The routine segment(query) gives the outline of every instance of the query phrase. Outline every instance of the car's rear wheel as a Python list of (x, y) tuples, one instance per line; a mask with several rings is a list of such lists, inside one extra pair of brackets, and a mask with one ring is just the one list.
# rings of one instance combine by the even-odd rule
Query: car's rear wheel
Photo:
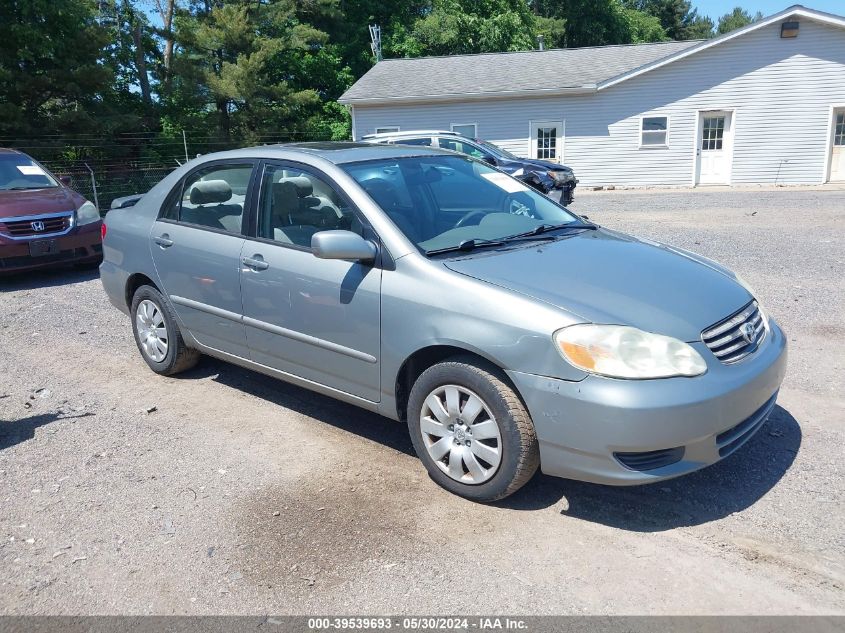
[(459, 357), (432, 366), (420, 375), (411, 390), (407, 415), (410, 434), (417, 454), (434, 480), (449, 491), (475, 501), (490, 502), (507, 497), (528, 482), (539, 466), (539, 450), (532, 421), (520, 399), (497, 368), (473, 358)]
[(200, 357), (200, 353), (186, 345), (176, 323), (176, 319), (169, 305), (158, 290), (151, 286), (145, 285), (138, 288), (133, 297), (131, 308), (133, 331), (137, 346), (147, 364), (154, 372), (164, 375), (172, 375), (186, 370), (196, 365)]

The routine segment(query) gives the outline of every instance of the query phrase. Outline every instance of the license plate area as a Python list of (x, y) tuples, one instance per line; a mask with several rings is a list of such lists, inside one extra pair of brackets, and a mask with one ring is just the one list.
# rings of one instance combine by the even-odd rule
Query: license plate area
[(60, 252), (58, 242), (57, 240), (37, 240), (29, 243), (30, 257), (40, 257), (57, 254)]

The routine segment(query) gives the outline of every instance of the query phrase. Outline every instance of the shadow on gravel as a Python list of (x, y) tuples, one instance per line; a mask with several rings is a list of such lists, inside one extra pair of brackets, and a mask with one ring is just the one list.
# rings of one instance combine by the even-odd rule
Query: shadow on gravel
[(48, 269), (12, 274), (5, 274), (0, 277), (0, 292), (16, 291), (67, 285), (84, 282), (99, 278), (99, 270), (93, 266), (89, 268), (62, 268)]
[(51, 413), (35, 415), (14, 421), (8, 421), (0, 420), (0, 450), (4, 450), (11, 447), (34, 438), (35, 429), (53, 422), (57, 420), (89, 417), (95, 414), (91, 412), (87, 412), (77, 415), (63, 415), (59, 413)]
[(379, 415), (256, 372), (204, 356), (198, 367), (173, 377), (180, 379), (200, 379), (212, 377), (215, 381), (301, 414), (310, 416), (322, 422), (411, 456), (416, 456), (405, 424), (394, 421)]
[(510, 509), (531, 510), (548, 507), (563, 499), (568, 506), (561, 515), (637, 532), (653, 532), (701, 524), (720, 519), (750, 507), (769, 492), (790, 468), (800, 447), (802, 436), (799, 425), (792, 415), (780, 406), (776, 406), (765, 425), (738, 451), (717, 464), (676, 479), (636, 487), (612, 487), (540, 476), (511, 498), (499, 504)]
[[(631, 531), (652, 532), (706, 523), (743, 510), (762, 498), (783, 476), (790, 467), (801, 444), (801, 430), (793, 416), (777, 405), (765, 425), (737, 452), (715, 465), (677, 479), (636, 487), (614, 487), (560, 479), (539, 474), (520, 491), (494, 505), (505, 510), (530, 511), (544, 509), (562, 502), (567, 506), (562, 515)], [(261, 374), (206, 357), (197, 367), (176, 377), (182, 380), (194, 380), (212, 377), (215, 381), (411, 456), (415, 454), (405, 425), (359, 408)]]

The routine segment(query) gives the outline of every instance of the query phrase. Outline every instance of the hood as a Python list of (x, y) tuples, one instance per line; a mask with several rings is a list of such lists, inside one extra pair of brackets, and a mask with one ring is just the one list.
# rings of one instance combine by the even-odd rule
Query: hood
[(556, 306), (588, 322), (630, 325), (647, 331), (668, 335), (687, 342), (699, 340), (702, 330), (735, 312), (751, 300), (749, 292), (729, 275), (707, 261), (662, 245), (603, 229), (590, 230), (552, 242), (542, 242), (505, 251), (480, 251), (471, 257), (443, 262), (452, 270), (523, 294)]
[(530, 166), (547, 171), (557, 171), (574, 172), (570, 167), (556, 163), (539, 159), (527, 159), (520, 159), (517, 161), (511, 161), (509, 162), (515, 166)]
[(65, 187), (48, 188), (28, 190), (0, 191), (0, 217), (13, 217), (52, 213), (76, 210), (84, 201), (80, 195)]

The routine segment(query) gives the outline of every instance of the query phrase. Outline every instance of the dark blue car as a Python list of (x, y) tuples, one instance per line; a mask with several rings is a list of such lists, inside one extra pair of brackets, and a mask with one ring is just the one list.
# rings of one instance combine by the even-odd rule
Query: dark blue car
[(368, 143), (414, 145), (438, 147), (455, 151), (481, 159), (507, 173), (518, 178), (533, 188), (566, 205), (570, 204), (574, 198), (574, 191), (578, 181), (571, 168), (547, 160), (521, 158), (487, 141), (469, 138), (456, 132), (423, 130), (366, 135), (362, 139)]

